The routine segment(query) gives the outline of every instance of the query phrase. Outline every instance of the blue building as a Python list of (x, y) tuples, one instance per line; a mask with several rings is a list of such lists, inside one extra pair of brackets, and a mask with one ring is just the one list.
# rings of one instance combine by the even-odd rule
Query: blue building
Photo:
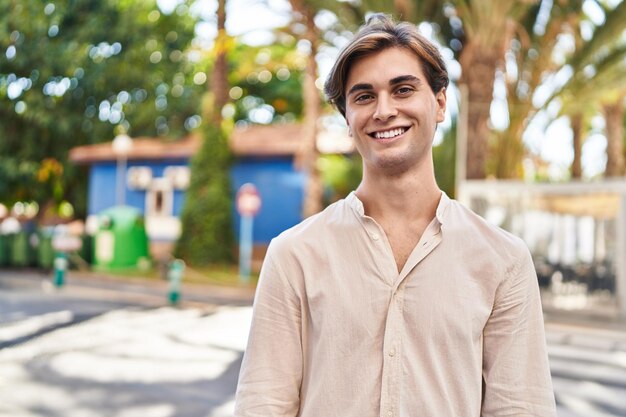
[[(87, 224), (93, 223), (97, 214), (103, 210), (122, 203), (139, 209), (144, 215), (153, 256), (160, 257), (170, 252), (181, 231), (180, 217), (190, 176), (189, 165), (190, 159), (200, 147), (201, 139), (195, 135), (176, 141), (168, 141), (152, 138), (136, 138), (123, 161), (113, 152), (112, 142), (76, 147), (70, 151), (70, 160), (78, 164), (89, 165), (88, 215)], [(255, 185), (262, 199), (262, 206), (254, 221), (253, 239), (255, 246), (255, 258), (262, 257), (268, 244), (272, 238), (300, 221), (305, 180), (305, 175), (294, 168), (294, 156), (299, 148), (302, 126), (295, 124), (256, 126), (235, 130), (230, 140), (230, 146), (237, 159), (230, 171), (233, 200), (238, 188), (245, 183), (251, 183)], [(347, 138), (330, 138), (326, 135), (320, 135), (319, 147), (329, 151), (328, 144), (332, 142), (331, 151), (346, 152), (351, 150), (351, 141)], [(122, 193), (116, 192), (118, 171), (124, 177)], [(235, 232), (239, 230), (239, 218), (233, 206), (233, 213)]]

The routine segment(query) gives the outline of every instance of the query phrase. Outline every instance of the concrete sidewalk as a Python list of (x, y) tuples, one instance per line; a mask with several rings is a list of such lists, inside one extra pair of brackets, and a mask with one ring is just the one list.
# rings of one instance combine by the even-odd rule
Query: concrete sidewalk
[[(98, 272), (68, 271), (65, 280), (65, 284), (57, 290), (67, 293), (75, 292), (82, 295), (89, 293), (129, 301), (136, 301), (141, 304), (160, 305), (168, 305), (168, 299), (169, 283), (164, 280), (157, 280), (138, 277), (117, 276), (112, 274)], [(188, 283), (182, 282), (180, 305), (184, 307), (189, 306), (208, 305), (228, 305), (243, 306), (252, 304), (255, 290), (253, 286), (223, 286), (206, 284)], [(0, 269), (0, 282), (10, 283), (13, 287), (45, 285), (43, 286), (52, 286), (53, 275), (38, 270), (20, 269)]]
[(547, 327), (557, 327), (561, 329), (576, 328), (582, 328), (586, 329), (590, 332), (613, 333), (622, 333), (626, 338), (626, 319), (622, 318), (599, 314), (594, 314), (587, 312), (569, 311), (544, 308), (544, 319)]

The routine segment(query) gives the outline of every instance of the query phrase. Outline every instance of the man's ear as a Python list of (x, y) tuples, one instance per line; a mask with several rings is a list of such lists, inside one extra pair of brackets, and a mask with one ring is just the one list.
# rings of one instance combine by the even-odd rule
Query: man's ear
[(353, 136), (352, 130), (347, 120), (346, 121), (348, 133), (348, 136), (351, 137)]
[(445, 119), (446, 107), (447, 101), (446, 92), (446, 88), (442, 88), (435, 96), (436, 101), (438, 106), (437, 111), (437, 122), (439, 123), (444, 121)]

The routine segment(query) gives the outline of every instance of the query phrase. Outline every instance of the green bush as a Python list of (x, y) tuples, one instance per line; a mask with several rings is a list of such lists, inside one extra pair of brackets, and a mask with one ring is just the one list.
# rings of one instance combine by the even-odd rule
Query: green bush
[(232, 199), (230, 187), (229, 169), (231, 164), (231, 155), (228, 146), (227, 136), (223, 130), (214, 126), (209, 126), (204, 129), (202, 146), (191, 162), (191, 179), (182, 214), (182, 235), (177, 244), (176, 255), (192, 265), (206, 265), (217, 262), (232, 262), (234, 258), (234, 238), (232, 228)]

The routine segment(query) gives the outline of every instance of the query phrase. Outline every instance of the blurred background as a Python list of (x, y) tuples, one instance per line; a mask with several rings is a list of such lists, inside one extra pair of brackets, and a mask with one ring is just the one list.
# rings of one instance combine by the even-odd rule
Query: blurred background
[(624, 159), (626, 79), (626, 3), (618, 0), (479, 0), (422, 1), (224, 0), (68, 0), (47, 2), (0, 0), (0, 375), (0, 416), (81, 416), (214, 417), (231, 415), (237, 375), (247, 336), (255, 284), (267, 246), (273, 237), (346, 195), (360, 183), (361, 165), (341, 116), (326, 103), (321, 89), (338, 53), (372, 12), (383, 12), (411, 22), (440, 47), (451, 77), (446, 120), (438, 128), (433, 146), (437, 181), (442, 189), (490, 221), (524, 238), (533, 255), (542, 295), (553, 378), (560, 416), (626, 416), (626, 188)]

